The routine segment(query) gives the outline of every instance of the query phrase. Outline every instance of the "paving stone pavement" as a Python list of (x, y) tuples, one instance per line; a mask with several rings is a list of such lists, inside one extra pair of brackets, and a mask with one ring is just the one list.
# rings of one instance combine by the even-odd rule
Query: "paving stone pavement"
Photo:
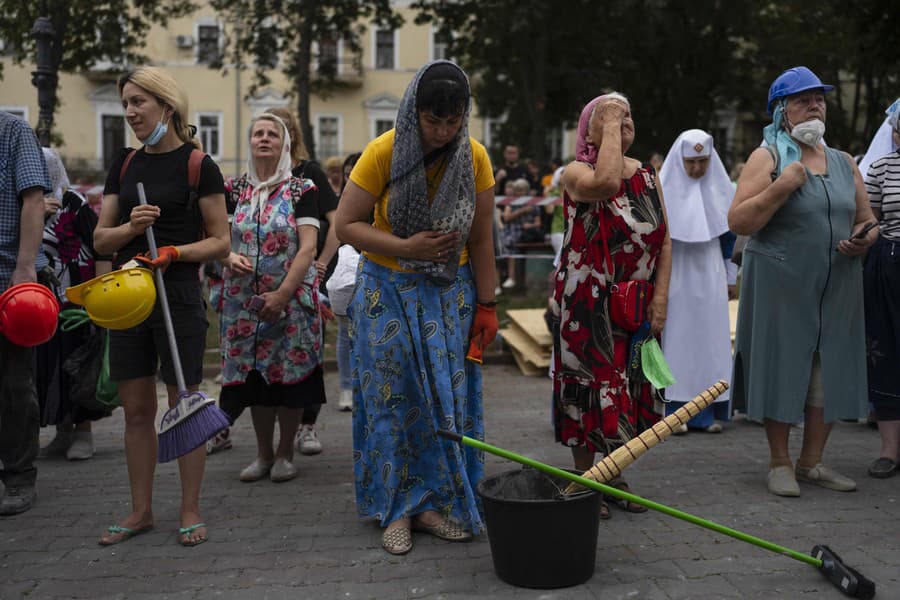
[[(559, 590), (531, 590), (510, 586), (495, 576), (486, 535), (466, 544), (450, 544), (416, 533), (414, 551), (403, 557), (388, 556), (380, 547), (380, 528), (356, 517), (352, 479), (350, 415), (336, 410), (337, 378), (332, 372), (325, 380), (332, 403), (322, 409), (318, 431), (325, 448), (321, 455), (297, 457), (300, 477), (288, 483), (240, 483), (238, 473), (256, 454), (250, 418), (242, 417), (233, 433), (235, 448), (209, 458), (204, 486), (203, 513), (211, 541), (191, 549), (177, 545), (179, 486), (174, 463), (158, 467), (154, 503), (156, 530), (114, 547), (98, 547), (96, 538), (130, 508), (123, 450), (121, 410), (95, 426), (96, 457), (87, 461), (44, 460), (38, 462), (38, 504), (28, 513), (0, 520), (0, 598), (341, 599), (640, 599), (795, 598), (837, 599), (844, 597), (813, 567), (659, 513), (629, 514), (612, 507), (612, 520), (601, 522), (595, 575), (584, 585)], [(720, 435), (693, 433), (664, 441), (627, 470), (633, 491), (648, 498), (805, 553), (815, 544), (827, 544), (878, 585), (877, 598), (900, 599), (900, 478), (873, 480), (864, 471), (879, 449), (877, 432), (862, 425), (840, 422), (834, 429), (826, 456), (827, 463), (859, 482), (858, 492), (841, 493), (801, 484), (801, 498), (778, 498), (765, 491), (767, 453), (762, 427), (737, 420)], [(549, 418), (549, 380), (521, 376), (513, 365), (492, 365), (485, 368), (485, 419), (488, 442), (560, 467), (571, 466), (568, 450), (554, 443)], [(488, 454), (487, 474), (519, 467)], [(792, 454), (799, 452), (800, 432), (791, 435)], [(53, 432), (44, 429), (41, 442), (48, 442)], [(568, 552), (563, 546), (547, 552)]]

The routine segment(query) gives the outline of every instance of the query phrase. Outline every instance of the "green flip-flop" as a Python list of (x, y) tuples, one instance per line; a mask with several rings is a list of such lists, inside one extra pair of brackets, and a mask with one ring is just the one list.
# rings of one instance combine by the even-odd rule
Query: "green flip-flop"
[[(179, 528), (179, 532), (180, 536), (190, 535), (192, 533), (197, 529), (202, 527), (206, 527), (206, 523), (199, 523), (183, 528)], [(194, 541), (186, 541), (182, 538), (179, 542), (182, 546), (189, 547), (195, 546), (206, 542), (208, 538), (206, 536)]]
[(125, 534), (120, 537), (112, 541), (104, 542), (102, 539), (97, 542), (102, 546), (109, 546), (118, 544), (138, 535), (145, 533), (153, 529), (153, 526), (144, 527), (139, 529), (135, 529), (124, 527), (118, 525), (108, 526), (107, 531), (111, 534)]

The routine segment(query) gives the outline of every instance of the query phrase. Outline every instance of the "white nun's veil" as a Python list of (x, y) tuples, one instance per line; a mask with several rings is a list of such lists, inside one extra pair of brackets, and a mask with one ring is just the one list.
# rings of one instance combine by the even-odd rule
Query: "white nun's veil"
[(864, 181), (867, 175), (868, 169), (871, 163), (897, 150), (899, 146), (893, 141), (892, 131), (898, 126), (898, 117), (900, 117), (900, 99), (897, 99), (886, 111), (887, 115), (884, 121), (876, 133), (865, 155), (858, 166)]
[[(681, 133), (671, 147), (660, 172), (660, 181), (663, 188), (671, 239), (683, 242), (706, 242), (717, 238), (728, 230), (727, 215), (734, 192), (734, 187), (714, 147), (711, 135), (699, 129), (691, 129)], [(710, 157), (710, 165), (701, 179), (690, 178), (685, 169), (683, 158)]]

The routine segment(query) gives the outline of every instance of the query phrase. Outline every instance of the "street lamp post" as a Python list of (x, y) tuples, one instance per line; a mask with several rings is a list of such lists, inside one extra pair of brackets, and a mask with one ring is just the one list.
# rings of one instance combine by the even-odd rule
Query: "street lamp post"
[(52, 68), (51, 51), (51, 40), (55, 34), (51, 20), (47, 17), (38, 17), (35, 22), (32, 33), (36, 40), (37, 53), (36, 70), (32, 72), (32, 83), (38, 91), (39, 117), (37, 127), (37, 135), (42, 146), (49, 147), (53, 116), (53, 102), (56, 91), (58, 77)]

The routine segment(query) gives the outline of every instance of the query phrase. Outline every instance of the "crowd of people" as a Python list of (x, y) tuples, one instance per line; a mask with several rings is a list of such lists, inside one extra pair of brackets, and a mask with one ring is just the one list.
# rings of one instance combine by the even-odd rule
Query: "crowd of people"
[[(250, 157), (241, 176), (226, 180), (213, 160), (201, 152), (188, 116), (188, 100), (175, 79), (159, 68), (138, 67), (117, 82), (127, 121), (142, 147), (123, 150), (108, 172), (100, 217), (69, 185), (58, 154), (40, 148), (27, 123), (0, 112), (0, 290), (35, 281), (50, 287), (64, 308), (73, 307), (64, 290), (115, 269), (139, 266), (162, 271), (170, 312), (156, 305), (144, 321), (107, 333), (89, 322), (61, 331), (33, 351), (0, 336), (0, 448), (5, 486), (0, 515), (23, 513), (34, 502), (39, 426), (55, 425), (56, 435), (40, 454), (80, 460), (92, 457), (91, 423), (108, 415), (108, 407), (82, 403), (64, 363), (86, 345), (108, 346), (109, 367), (125, 416), (124, 443), (132, 510), (101, 534), (100, 545), (118, 544), (154, 527), (152, 497), (157, 450), (157, 372), (173, 407), (179, 398), (177, 370), (190, 392), (201, 383), (208, 321), (199, 272), (206, 264), (210, 303), (218, 315), (222, 371), (220, 405), (233, 424), (248, 406), (258, 449), (252, 463), (235, 474), (242, 481), (289, 481), (298, 475), (293, 454), (322, 452), (315, 425), (325, 398), (323, 348), (326, 323), (336, 321), (341, 410), (352, 410), (353, 468), (358, 514), (382, 526), (382, 547), (391, 555), (410, 552), (416, 530), (449, 541), (466, 541), (485, 529), (475, 486), (484, 474), (483, 454), (437, 436), (442, 428), (483, 440), (482, 355), (497, 334), (498, 293), (516, 286), (516, 244), (549, 240), (556, 251), (548, 313), (553, 342), (552, 417), (556, 441), (571, 449), (574, 468), (583, 471), (721, 378), (732, 381), (732, 390), (679, 428), (720, 434), (737, 409), (763, 425), (770, 456), (766, 488), (779, 496), (800, 496), (800, 482), (850, 492), (857, 483), (825, 464), (825, 446), (835, 421), (876, 415), (882, 448), (867, 472), (877, 479), (896, 474), (900, 447), (900, 381), (895, 367), (900, 349), (900, 318), (892, 298), (900, 283), (894, 258), (900, 239), (900, 101), (894, 103), (862, 164), (824, 143), (829, 86), (804, 66), (786, 70), (773, 81), (764, 107), (772, 118), (743, 168), (728, 175), (711, 134), (698, 128), (680, 132), (667, 154), (642, 162), (630, 153), (639, 130), (625, 94), (608, 92), (586, 103), (578, 120), (575, 159), (544, 171), (509, 144), (495, 170), (484, 146), (468, 135), (472, 91), (461, 67), (444, 59), (424, 65), (408, 84), (393, 129), (371, 141), (362, 153), (318, 163), (308, 160), (296, 116), (282, 108), (253, 117), (246, 134)], [(199, 496), (207, 455), (233, 446), (228, 428), (179, 459), (181, 490), (179, 543), (190, 547), (209, 539)], [(659, 339), (676, 383), (657, 390), (642, 371), (641, 347)], [(559, 195), (561, 202), (542, 207), (494, 204), (496, 196)], [(788, 432), (802, 422), (804, 443), (795, 464), (788, 453)], [(732, 356), (728, 309), (741, 287), (736, 339)], [(166, 320), (174, 324), (181, 366), (177, 369), (166, 337)], [(146, 232), (151, 225), (160, 248), (152, 258)], [(644, 512), (638, 503), (614, 501), (623, 511)], [(626, 492), (631, 487), (621, 476), (610, 484)], [(140, 182), (150, 203), (139, 202)]]

